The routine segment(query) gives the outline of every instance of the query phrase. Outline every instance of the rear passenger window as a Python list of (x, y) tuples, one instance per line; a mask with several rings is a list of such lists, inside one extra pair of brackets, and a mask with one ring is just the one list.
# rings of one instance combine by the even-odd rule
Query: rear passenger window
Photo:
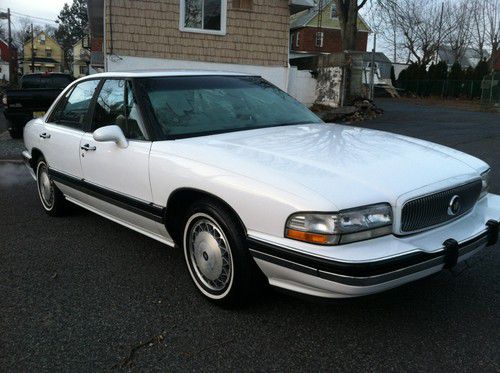
[(99, 83), (99, 80), (89, 80), (78, 84), (73, 88), (66, 99), (62, 98), (63, 102), (56, 109), (50, 120), (52, 122), (74, 128), (82, 129), (95, 91)]
[(138, 140), (145, 140), (144, 131), (138, 110), (137, 104), (134, 98), (130, 81), (114, 79), (110, 79), (104, 83), (98, 96), (94, 111), (93, 126), (93, 130), (104, 126), (115, 125), (119, 126), (127, 139)]

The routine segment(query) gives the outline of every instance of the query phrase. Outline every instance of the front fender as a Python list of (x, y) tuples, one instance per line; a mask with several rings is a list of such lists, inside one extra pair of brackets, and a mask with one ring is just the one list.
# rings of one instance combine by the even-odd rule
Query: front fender
[(287, 191), (264, 182), (251, 175), (246, 175), (225, 170), (222, 168), (177, 156), (170, 153), (161, 153), (152, 149), (150, 156), (150, 174), (153, 202), (158, 205), (165, 206), (171, 194), (181, 188), (187, 188), (196, 189), (210, 194), (224, 201), (237, 213), (247, 230), (265, 233), (273, 236), (282, 237), (286, 220), (294, 212), (306, 210), (329, 210), (333, 212), (336, 208), (328, 200), (312, 192), (302, 185), (289, 184)]

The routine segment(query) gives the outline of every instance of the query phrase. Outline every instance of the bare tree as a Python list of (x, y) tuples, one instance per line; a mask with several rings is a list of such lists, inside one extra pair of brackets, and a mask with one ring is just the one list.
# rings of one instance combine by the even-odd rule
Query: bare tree
[(477, 52), (478, 56), (482, 59), (486, 58), (485, 52), (485, 48), (487, 43), (487, 26), (486, 21), (487, 17), (486, 13), (485, 0), (472, 0), (470, 5), (470, 9), (472, 18), (471, 41), (470, 45), (473, 50)]
[[(13, 34), (13, 38), (15, 43), (22, 49), (23, 45), (32, 38), (31, 25), (32, 21), (28, 18), (22, 18), (17, 21), (18, 28)], [(36, 35), (44, 29), (40, 25), (35, 24), (33, 27), (33, 34)]]
[(487, 38), (491, 52), (492, 59), (491, 60), (492, 64), (494, 64), (494, 60), (499, 50), (500, 45), (500, 0), (484, 0), (486, 11), (486, 16)]
[(368, 0), (335, 0), (336, 5), (339, 19), (340, 23), (341, 32), (342, 44), (344, 50), (355, 50), (356, 44), (357, 29), (358, 15), (360, 9), (366, 4)]
[[(341, 31), (342, 47), (344, 51), (352, 51), (356, 49), (356, 41), (358, 28), (357, 27), (359, 10), (366, 4), (368, 0), (335, 0)], [(344, 79), (345, 85), (344, 89), (346, 93), (347, 99), (349, 102), (351, 98), (351, 92), (352, 70), (350, 66), (346, 66), (344, 70), (345, 77)]]
[(419, 1), (415, 0), (395, 0), (390, 2), (380, 1), (376, 5), (377, 32), (383, 41), (391, 45), (394, 55), (396, 50), (402, 50), (406, 52), (406, 62), (413, 60), (420, 64), (430, 61), (439, 43), (438, 39), (439, 17), (436, 21), (435, 13), (430, 16), (429, 8), (434, 2), (430, 0)]
[(448, 32), (444, 36), (444, 42), (451, 53), (454, 62), (459, 62), (464, 56), (467, 49), (471, 46), (474, 15), (474, 4), (470, 4), (470, 0), (461, 0), (455, 3), (447, 4), (448, 8), (445, 17), (443, 18)]
[(370, 27), (377, 35), (377, 41), (379, 45), (381, 45), (392, 52), (393, 62), (396, 63), (397, 61), (405, 58), (403, 54), (404, 50), (401, 46), (401, 35), (397, 20), (397, 1), (377, 1), (375, 2), (370, 2), (370, 6), (365, 8), (363, 14), (365, 18), (369, 20)]
[(382, 41), (389, 45), (396, 58), (415, 62), (421, 65), (428, 65), (445, 45), (454, 61), (461, 60), (469, 47), (476, 51), (480, 59), (488, 57), (490, 49), (493, 56), (497, 55), (500, 48), (500, 0), (377, 0), (372, 2), (374, 13), (371, 17), (373, 27)]

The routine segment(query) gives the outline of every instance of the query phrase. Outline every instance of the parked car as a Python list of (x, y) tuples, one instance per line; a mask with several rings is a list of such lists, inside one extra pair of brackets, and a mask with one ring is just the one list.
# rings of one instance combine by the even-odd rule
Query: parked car
[(246, 299), (262, 277), (275, 287), (318, 297), (352, 297), (380, 292), (452, 267), (497, 241), (500, 215), (500, 196), (489, 193), (490, 167), (481, 160), (446, 147), (404, 136), (323, 122), (305, 107), (260, 77), (237, 74), (178, 72), (103, 73), (80, 79), (67, 87), (43, 117), (30, 121), (24, 131), (24, 159), (36, 181), (41, 204), (49, 215), (61, 215), (71, 202), (168, 245), (182, 248), (189, 273), (199, 291), (213, 301), (226, 304)]
[(24, 75), (20, 81), (20, 89), (7, 89), (3, 96), (4, 114), (8, 122), (9, 132), (12, 138), (21, 138), (23, 133), (23, 128), (26, 123), (32, 119), (38, 117), (43, 116), (53, 102), (66, 86), (74, 80), (72, 76), (68, 74), (56, 73), (35, 73)]

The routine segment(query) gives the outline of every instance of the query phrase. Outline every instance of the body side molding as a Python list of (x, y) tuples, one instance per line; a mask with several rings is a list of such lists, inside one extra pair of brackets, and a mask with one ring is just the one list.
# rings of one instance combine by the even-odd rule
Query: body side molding
[(164, 223), (165, 212), (165, 208), (148, 202), (139, 200), (134, 198), (90, 183), (83, 179), (79, 179), (53, 169), (49, 169), (49, 174), (53, 179), (55, 181), (78, 190), (124, 209), (160, 223)]

